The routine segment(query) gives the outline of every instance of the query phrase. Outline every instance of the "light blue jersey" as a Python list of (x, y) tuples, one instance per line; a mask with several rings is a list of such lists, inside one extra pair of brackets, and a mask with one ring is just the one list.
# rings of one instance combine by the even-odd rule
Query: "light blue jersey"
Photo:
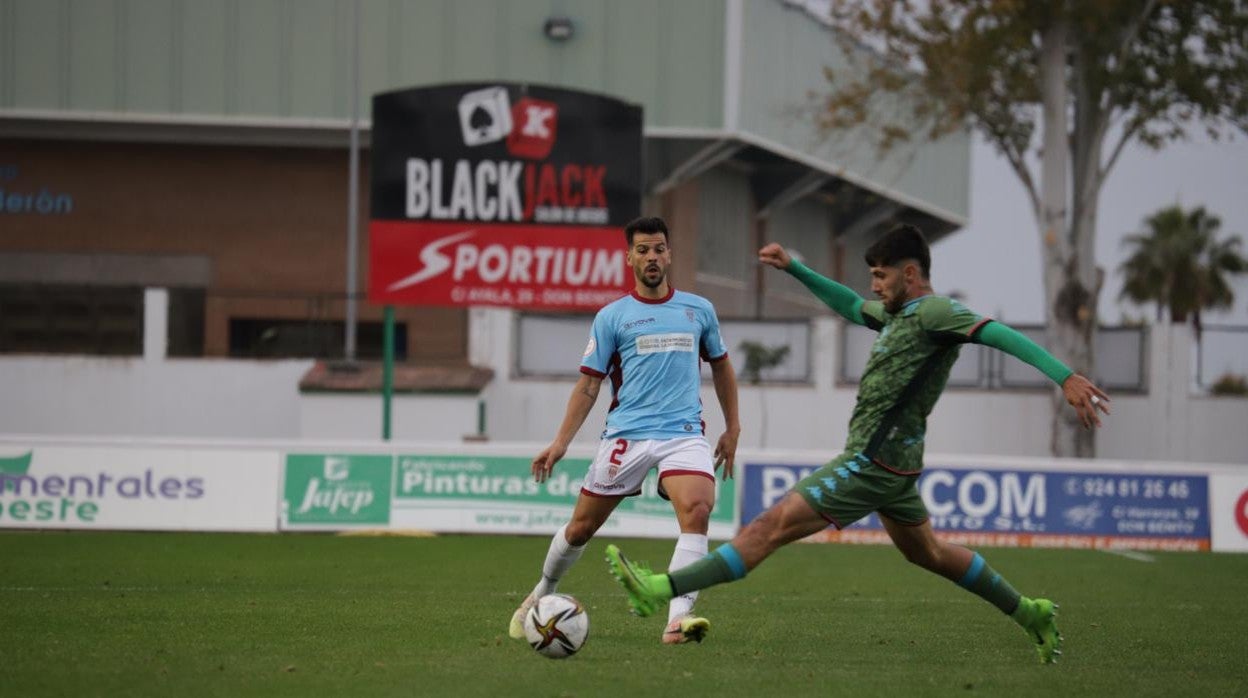
[(700, 360), (719, 361), (727, 356), (715, 310), (709, 301), (697, 295), (673, 290), (664, 300), (646, 300), (634, 292), (602, 308), (596, 315), (580, 369), (582, 373), (597, 377), (610, 377), (614, 398), (602, 438), (651, 439), (671, 439), (703, 433), (700, 393)]

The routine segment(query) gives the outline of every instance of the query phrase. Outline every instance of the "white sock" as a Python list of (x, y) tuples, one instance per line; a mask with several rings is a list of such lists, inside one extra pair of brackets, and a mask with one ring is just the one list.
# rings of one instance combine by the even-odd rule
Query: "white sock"
[(566, 523), (554, 535), (543, 565), (543, 576), (532, 592), (534, 599), (553, 593), (557, 590), (558, 582), (562, 577), (577, 561), (581, 556), (586, 546), (572, 546), (566, 541)]
[[(705, 557), (708, 551), (708, 535), (691, 533), (681, 533), (677, 540), (676, 545), (668, 569), (674, 571), (689, 565)], [(670, 600), (668, 623), (691, 612), (698, 594), (697, 590), (692, 592), (674, 597)]]

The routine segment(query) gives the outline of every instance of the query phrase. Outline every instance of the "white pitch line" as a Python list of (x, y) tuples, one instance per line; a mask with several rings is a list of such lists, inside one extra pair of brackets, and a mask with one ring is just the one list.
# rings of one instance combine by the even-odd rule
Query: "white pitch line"
[(1146, 553), (1132, 550), (1122, 549), (1102, 549), (1102, 552), (1115, 555), (1141, 562), (1151, 563), (1155, 561), (1155, 557)]

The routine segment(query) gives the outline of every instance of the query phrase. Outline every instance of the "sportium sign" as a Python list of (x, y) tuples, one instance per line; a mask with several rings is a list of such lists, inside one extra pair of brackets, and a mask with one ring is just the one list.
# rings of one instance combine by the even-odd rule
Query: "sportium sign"
[(291, 527), (333, 527), (357, 525), (386, 526), (390, 521), (393, 457), (389, 455), (290, 454), (286, 456), (283, 511), (285, 524)]
[(642, 108), (602, 96), (533, 85), (478, 83), (414, 89), (379, 94), (373, 97), (369, 300), (380, 304), (595, 309), (621, 296), (629, 285), (621, 227), (640, 213), (641, 187)]

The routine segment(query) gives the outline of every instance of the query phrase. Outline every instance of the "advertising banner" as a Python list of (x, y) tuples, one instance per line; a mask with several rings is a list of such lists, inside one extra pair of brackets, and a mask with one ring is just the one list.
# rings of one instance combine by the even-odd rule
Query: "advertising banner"
[(282, 511), (283, 526), (290, 528), (338, 528), (358, 526), (383, 527), (390, 523), (391, 500), (393, 476), (393, 457), (388, 455), (296, 454), (288, 454), (285, 459)]
[[(1208, 475), (1140, 474), (1033, 469), (1010, 469), (928, 466), (916, 484), (929, 513), (932, 526), (946, 538), (970, 544), (1029, 547), (1114, 548), (1177, 550), (1209, 550), (1210, 544), (1209, 481)], [(743, 473), (742, 524), (747, 523), (786, 493), (797, 481), (819, 466), (807, 465), (747, 463)], [(888, 542), (878, 515), (872, 515), (840, 532), (830, 529), (814, 537), (818, 540), (853, 542)]]
[(1214, 474), (1210, 477), (1211, 495), (1211, 515), (1213, 520), (1212, 543), (1214, 552), (1248, 552), (1248, 467), (1244, 467), (1245, 474)]
[[(529, 458), (516, 457), (399, 455), (393, 521), (399, 527), (490, 533), (552, 533), (569, 520), (590, 460), (570, 458), (560, 461), (548, 482), (537, 484), (531, 475)], [(653, 472), (644, 482), (642, 494), (624, 499), (603, 527), (602, 533), (615, 536), (670, 537), (679, 534), (671, 504), (657, 495), (657, 477)], [(717, 502), (710, 518), (710, 537), (729, 538), (735, 531), (735, 482), (717, 480)]]
[(641, 212), (642, 108), (609, 97), (544, 86), (501, 83), (469, 83), (403, 90), (373, 96), (369, 300), (380, 304), (466, 306), (473, 305), (594, 310), (622, 295), (629, 286), (622, 227)]
[(278, 456), (275, 451), (193, 448), (136, 448), (104, 445), (71, 447), (0, 443), (0, 527), (135, 530), (276, 531), (277, 523)]
[[(539, 484), (532, 479), (529, 456), (416, 454), (402, 453), (363, 455), (337, 454), (288, 454), (286, 458), (282, 527), (288, 530), (305, 529), (326, 530), (360, 528), (380, 528), (442, 532), (551, 534), (570, 519), (589, 459), (568, 457), (559, 462), (551, 479)], [(672, 537), (679, 533), (671, 504), (659, 497), (654, 473), (644, 483), (642, 494), (624, 500), (601, 530), (613, 536)], [(733, 481), (717, 481), (717, 503), (710, 520), (711, 537), (730, 538), (737, 526), (736, 493)]]

